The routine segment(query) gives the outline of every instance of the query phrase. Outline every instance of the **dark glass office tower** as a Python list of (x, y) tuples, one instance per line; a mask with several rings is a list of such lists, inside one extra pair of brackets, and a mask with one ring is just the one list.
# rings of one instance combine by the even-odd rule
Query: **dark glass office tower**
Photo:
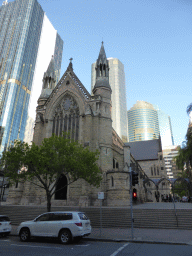
[[(0, 154), (16, 139), (23, 140), (27, 118), (28, 117), (29, 99), (33, 106), (33, 101), (37, 101), (41, 91), (43, 74), (45, 71), (51, 59), (51, 55), (54, 55), (55, 65), (55, 72), (57, 80), (59, 80), (63, 46), (63, 41), (57, 33), (46, 16), (39, 3), (35, 0), (16, 0), (7, 4), (6, 0), (0, 8)], [(37, 68), (40, 63), (42, 63), (41, 68)], [(31, 111), (35, 111), (35, 104)], [(44, 50), (44, 54), (40, 53)], [(33, 90), (33, 98), (31, 96)]]

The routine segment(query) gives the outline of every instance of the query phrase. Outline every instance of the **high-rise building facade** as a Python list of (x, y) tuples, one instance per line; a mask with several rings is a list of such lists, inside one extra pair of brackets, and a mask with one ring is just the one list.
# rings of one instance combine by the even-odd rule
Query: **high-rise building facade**
[(159, 138), (159, 129), (158, 116), (157, 112), (153, 106), (153, 105), (147, 102), (143, 101), (137, 101), (131, 109), (127, 112), (128, 118), (128, 126), (129, 142), (157, 139)]
[(63, 42), (62, 40), (48, 19), (39, 3), (35, 0), (16, 0), (8, 4), (6, 0), (0, 8), (0, 94), (0, 155), (16, 138), (23, 141), (28, 114), (35, 119), (35, 113), (36, 103), (41, 91), (43, 74), (49, 64), (52, 55), (54, 56), (55, 64), (55, 74), (58, 82), (60, 75), (60, 71), (63, 47)]
[(178, 173), (182, 171), (178, 169), (176, 165), (176, 163), (174, 159), (178, 154), (179, 146), (166, 146), (163, 150), (163, 156), (165, 164), (165, 168), (168, 178), (176, 178), (178, 177)]
[(152, 106), (157, 110), (159, 126), (160, 133), (162, 146), (163, 149), (168, 146), (172, 146), (174, 145), (174, 141), (173, 136), (171, 122), (170, 116), (165, 113), (161, 110), (160, 110), (158, 106), (154, 105)]
[(24, 138), (24, 142), (27, 142), (30, 146), (32, 143), (34, 131), (34, 128), (35, 122), (33, 118), (32, 117), (28, 117), (26, 124), (26, 126)]
[[(128, 137), (127, 116), (126, 94), (125, 80), (124, 65), (116, 58), (107, 58), (109, 67), (109, 83), (111, 87), (112, 91), (112, 95), (111, 99), (112, 103), (112, 126), (117, 133), (124, 142), (127, 142)], [(96, 72), (95, 68), (96, 66), (96, 62), (92, 64), (91, 81), (91, 89), (93, 90), (96, 80)]]

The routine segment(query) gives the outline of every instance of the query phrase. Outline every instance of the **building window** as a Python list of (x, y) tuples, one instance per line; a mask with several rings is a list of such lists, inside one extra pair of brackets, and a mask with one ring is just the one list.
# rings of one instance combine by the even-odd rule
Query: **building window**
[(115, 169), (115, 159), (113, 157), (113, 169)]
[(75, 139), (73, 140), (78, 140), (79, 132), (79, 108), (74, 98), (67, 94), (67, 96), (66, 94), (60, 103), (59, 103), (55, 109), (55, 113), (54, 115), (53, 122), (52, 133), (55, 133), (57, 136), (62, 135), (63, 132), (65, 132), (69, 133), (70, 138)]
[(159, 167), (157, 167), (157, 175), (159, 175)]
[(111, 187), (114, 187), (114, 179), (112, 175), (111, 178)]
[(151, 167), (151, 176), (153, 176), (153, 167)]
[(161, 170), (164, 170), (164, 167), (161, 167)]
[(119, 167), (119, 165), (117, 161), (115, 161), (117, 160), (113, 158), (113, 169), (118, 169)]

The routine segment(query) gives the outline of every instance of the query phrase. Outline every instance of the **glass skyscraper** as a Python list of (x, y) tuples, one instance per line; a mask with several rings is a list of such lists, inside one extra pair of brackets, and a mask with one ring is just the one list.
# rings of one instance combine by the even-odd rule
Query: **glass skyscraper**
[(139, 141), (157, 139), (159, 138), (159, 129), (158, 116), (157, 112), (153, 106), (153, 105), (147, 102), (143, 101), (137, 101), (131, 109), (127, 112), (128, 116), (128, 126), (129, 142)]
[[(112, 91), (112, 125), (114, 129), (120, 137), (124, 142), (127, 142), (128, 137), (127, 116), (126, 94), (125, 80), (124, 65), (116, 58), (107, 58), (109, 66), (109, 83), (111, 87)], [(95, 68), (96, 66), (96, 62), (92, 64), (91, 81), (91, 90), (92, 88), (92, 91), (96, 81), (96, 72)]]
[(46, 16), (39, 3), (35, 0), (16, 0), (7, 4), (6, 0), (0, 8), (0, 147), (0, 154), (16, 139), (24, 140), (24, 136), (28, 112), (35, 120), (35, 110), (37, 100), (41, 92), (43, 75), (47, 68), (51, 59), (51, 55), (54, 55), (55, 67), (55, 73), (58, 81), (60, 77), (60, 71), (63, 47), (63, 42), (56, 30), (55, 30)]
[(158, 106), (154, 105), (153, 104), (154, 107), (157, 111), (159, 124), (160, 134), (161, 138), (162, 146), (163, 149), (168, 146), (172, 146), (174, 145), (174, 141), (173, 136), (171, 122), (170, 116), (165, 113), (161, 110), (160, 110)]

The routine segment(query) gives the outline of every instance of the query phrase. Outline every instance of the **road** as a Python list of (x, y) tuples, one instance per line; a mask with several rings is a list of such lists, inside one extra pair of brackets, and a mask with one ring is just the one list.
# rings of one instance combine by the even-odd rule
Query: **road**
[(69, 245), (61, 245), (57, 240), (51, 239), (41, 239), (37, 238), (25, 243), (20, 242), (19, 237), (10, 237), (6, 238), (0, 238), (0, 255), (18, 256), (56, 256), (60, 255), (69, 256), (67, 255), (74, 256), (127, 256), (131, 255), (138, 256), (163, 256), (183, 256), (192, 255), (192, 247), (185, 245), (174, 245), (156, 244), (134, 243), (125, 243), (109, 242), (87, 241), (83, 240), (77, 243), (73, 243)]

